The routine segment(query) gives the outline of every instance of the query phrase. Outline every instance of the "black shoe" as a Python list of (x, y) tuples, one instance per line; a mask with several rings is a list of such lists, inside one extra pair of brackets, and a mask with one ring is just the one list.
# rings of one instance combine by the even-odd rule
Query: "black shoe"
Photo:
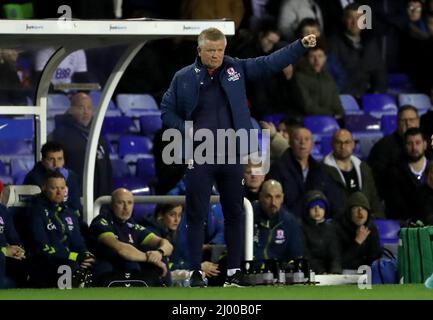
[(190, 279), (190, 287), (206, 287), (206, 284), (200, 271), (199, 271), (196, 270), (192, 272)]
[(251, 286), (252, 284), (251, 282), (245, 274), (239, 270), (237, 272), (231, 276), (227, 276), (224, 285), (224, 287), (242, 287)]

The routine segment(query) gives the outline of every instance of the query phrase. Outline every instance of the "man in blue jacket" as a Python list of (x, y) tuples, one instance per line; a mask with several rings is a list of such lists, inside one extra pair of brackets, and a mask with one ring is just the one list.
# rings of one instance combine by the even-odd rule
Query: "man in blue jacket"
[[(293, 63), (310, 47), (315, 47), (316, 39), (314, 35), (307, 36), (267, 56), (250, 59), (237, 59), (224, 55), (227, 40), (222, 32), (214, 28), (202, 30), (198, 38), (198, 56), (195, 63), (182, 69), (176, 73), (168, 90), (164, 95), (161, 103), (162, 119), (165, 126), (176, 129), (183, 133), (187, 127), (186, 139), (194, 137), (194, 130), (185, 125), (185, 121), (193, 121), (195, 129), (210, 129), (214, 137), (218, 129), (251, 130), (252, 128), (247, 102), (245, 84), (246, 80), (258, 81), (278, 72), (288, 65)], [(212, 163), (194, 164), (189, 157), (186, 158), (189, 164), (186, 176), (187, 193), (186, 198), (186, 206), (188, 225), (188, 245), (191, 258), (191, 286), (200, 287), (206, 286), (200, 271), (205, 216), (209, 209), (209, 200), (214, 181), (220, 193), (225, 222), (225, 236), (228, 252), (226, 286), (241, 286), (247, 284), (240, 270), (242, 250), (242, 228), (243, 166), (237, 158), (234, 164), (227, 164), (227, 155), (212, 154), (213, 146), (209, 152)], [(236, 156), (240, 155), (239, 148), (236, 149)]]
[(94, 256), (88, 251), (81, 233), (78, 218), (74, 212), (64, 204), (64, 199), (66, 188), (66, 184), (64, 176), (56, 171), (47, 173), (45, 178), (41, 194), (35, 198), (28, 212), (29, 225), (32, 243), (31, 254), (30, 280), (32, 285), (36, 287), (57, 287), (57, 280), (60, 276), (58, 273), (58, 267), (64, 265), (70, 266), (73, 275), (85, 275), (94, 262)]

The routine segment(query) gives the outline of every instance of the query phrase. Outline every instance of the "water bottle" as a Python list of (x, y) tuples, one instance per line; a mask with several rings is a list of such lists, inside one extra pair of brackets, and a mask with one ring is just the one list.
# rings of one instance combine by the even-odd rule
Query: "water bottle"
[(315, 273), (314, 271), (310, 269), (309, 276), (309, 283), (314, 285), (316, 284), (315, 279)]
[(279, 285), (283, 285), (286, 284), (286, 277), (285, 270), (281, 269), (280, 269), (278, 273), (278, 283)]

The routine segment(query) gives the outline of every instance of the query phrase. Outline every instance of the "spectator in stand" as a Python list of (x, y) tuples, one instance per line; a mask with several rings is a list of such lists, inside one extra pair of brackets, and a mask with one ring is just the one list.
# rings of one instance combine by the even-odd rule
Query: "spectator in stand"
[(49, 172), (58, 171), (65, 177), (67, 188), (64, 200), (68, 207), (72, 209), (77, 214), (81, 221), (82, 206), (80, 200), (81, 190), (78, 176), (71, 170), (64, 167), (65, 162), (64, 155), (64, 148), (61, 143), (53, 141), (49, 141), (42, 146), (41, 151), (42, 158), (41, 161), (37, 162), (31, 171), (26, 176), (23, 183), (25, 185), (36, 185), (42, 188), (46, 174)]
[(382, 252), (379, 239), (378, 231), (372, 220), (370, 213), (370, 205), (368, 200), (362, 192), (358, 191), (350, 195), (347, 205), (346, 213), (336, 223), (337, 235), (342, 257), (342, 269), (357, 270), (362, 265), (371, 265), (372, 262), (380, 257)]
[(433, 84), (433, 80), (431, 80), (430, 73), (425, 70), (433, 70), (433, 64), (431, 61), (431, 57), (433, 54), (433, 48), (431, 36), (423, 13), (423, 1), (419, 0), (411, 0), (407, 2), (407, 24), (402, 34), (402, 66), (404, 71), (409, 74), (411, 80), (417, 90), (423, 92), (428, 92)]
[(428, 160), (425, 153), (427, 149), (427, 143), (426, 139), (419, 128), (410, 128), (405, 132), (404, 137), (405, 157), (396, 162), (389, 170), (388, 175), (389, 186), (384, 197), (387, 217), (392, 219), (399, 220), (402, 225), (406, 225), (408, 220), (416, 220), (418, 213), (414, 212), (417, 196), (417, 188), (426, 183), (427, 177), (427, 166)]
[(301, 227), (303, 232), (305, 258), (308, 260), (310, 268), (317, 274), (338, 274), (342, 272), (341, 263), (341, 257), (338, 246), (338, 242), (334, 225), (326, 220), (328, 208), (328, 202), (325, 195), (321, 191), (315, 190), (310, 190), (305, 197), (305, 208)]
[(410, 128), (418, 128), (420, 124), (420, 120), (418, 116), (418, 111), (414, 106), (408, 105), (399, 107), (397, 115), (397, 130), (393, 133), (382, 138), (374, 145), (369, 154), (367, 162), (372, 170), (379, 196), (383, 199), (389, 187), (389, 184), (387, 180), (389, 167), (390, 168), (395, 165), (400, 159), (404, 158), (404, 142), (403, 137), (406, 131)]
[(1, 85), (0, 90), (0, 104), (5, 105), (12, 105), (23, 106), (27, 105), (26, 92), (17, 72), (17, 61), (19, 54), (17, 50), (11, 49), (0, 49), (0, 81)]
[(254, 215), (254, 259), (261, 261), (268, 259), (274, 259), (287, 262), (293, 259), (302, 258), (304, 249), (303, 246), (300, 226), (295, 217), (285, 209), (283, 205), (284, 197), (282, 186), (278, 181), (272, 180), (268, 180), (263, 183), (259, 197), (259, 201), (253, 205)]
[(120, 272), (130, 272), (142, 275), (148, 280), (148, 285), (157, 286), (162, 284), (161, 277), (165, 277), (167, 273), (167, 267), (164, 261), (165, 257), (170, 256), (173, 250), (173, 246), (169, 241), (158, 236), (135, 221), (132, 217), (134, 202), (133, 194), (125, 188), (119, 188), (112, 192), (111, 205), (109, 210), (98, 215), (92, 222), (90, 227), (96, 255), (98, 260), (95, 266), (95, 282), (98, 284), (103, 283), (105, 279), (110, 278)]
[(264, 175), (254, 171), (259, 169), (260, 165), (255, 165), (250, 163), (245, 166), (244, 176), (245, 184), (245, 196), (251, 203), (259, 199), (259, 192), (262, 185), (265, 179), (265, 175)]
[(337, 186), (345, 196), (345, 204), (351, 194), (357, 191), (362, 191), (369, 201), (372, 208), (372, 214), (377, 218), (384, 218), (383, 211), (377, 192), (372, 172), (367, 163), (354, 156), (353, 152), (355, 145), (351, 132), (345, 129), (340, 129), (334, 133), (332, 140), (332, 150), (323, 160), (326, 170), (331, 178), (335, 181)]
[(325, 194), (329, 202), (329, 213), (335, 215), (342, 214), (344, 210), (343, 203), (343, 195), (337, 188), (334, 181), (327, 175), (322, 164), (318, 163), (311, 155), (313, 144), (312, 135), (311, 131), (306, 128), (301, 127), (292, 130), (290, 137), (290, 146), (277, 161), (273, 163), (267, 178), (274, 179), (278, 181), (282, 184), (284, 193), (284, 202), (286, 209), (295, 214), (299, 219), (302, 217), (304, 196), (307, 191), (312, 190), (320, 190)]
[[(22, 246), (18, 235), (15, 229), (13, 220), (7, 208), (0, 203), (0, 289), (8, 288), (21, 287), (23, 286), (25, 281), (24, 270), (25, 267), (23, 261), (26, 257), (26, 253)], [(4, 185), (0, 180), (0, 200), (2, 195)]]
[(342, 20), (343, 14), (343, 9), (348, 5), (352, 3), (358, 3), (361, 1), (353, 0), (315, 0), (320, 7), (323, 15), (323, 22), (324, 20), (323, 26), (325, 34), (329, 36), (340, 32), (344, 27)]
[(58, 267), (64, 265), (69, 266), (77, 280), (77, 285), (73, 284), (74, 287), (80, 285), (81, 281), (81, 275), (84, 275), (83, 281), (91, 277), (90, 270), (95, 260), (92, 254), (88, 251), (85, 243), (80, 231), (80, 227), (78, 219), (75, 213), (65, 205), (66, 182), (64, 177), (60, 172), (53, 171), (46, 174), (42, 189), (42, 193), (35, 197), (27, 212), (28, 224), (30, 231), (32, 242), (30, 268), (30, 281), (33, 286), (38, 288), (51, 287), (57, 287), (59, 274), (58, 273)]
[(277, 130), (272, 122), (260, 121), (260, 124), (263, 129), (270, 129), (270, 138), (271, 142), (270, 149), (270, 158), (271, 164), (281, 157), (281, 156), (289, 147), (289, 142), (290, 132), (295, 129), (301, 127), (300, 123), (294, 119), (287, 118), (280, 121), (278, 127), (278, 132)]
[(300, 108), (303, 115), (329, 115), (334, 117), (338, 120), (343, 118), (344, 112), (339, 98), (338, 91), (335, 81), (331, 75), (326, 70), (326, 65), (327, 57), (325, 48), (320, 43), (315, 47), (308, 50), (307, 57), (307, 63), (299, 65), (299, 67), (295, 73), (294, 78), (297, 86), (301, 93), (301, 104)]
[(259, 29), (257, 32), (253, 32), (247, 29), (242, 29), (228, 42), (227, 52), (236, 57), (241, 58), (251, 58), (266, 55), (275, 50), (276, 46), (280, 41), (280, 34), (277, 27), (270, 19), (269, 21), (263, 21)]
[(326, 70), (330, 73), (335, 80), (339, 91), (341, 91), (344, 87), (346, 79), (346, 75), (343, 68), (334, 54), (327, 47), (327, 41), (325, 35), (322, 33), (319, 22), (317, 20), (310, 18), (306, 18), (301, 21), (297, 31), (298, 36), (304, 36), (308, 34), (314, 34), (319, 40), (323, 47), (327, 50), (326, 53), (327, 58), (325, 66)]
[(330, 38), (330, 48), (342, 66), (347, 76), (346, 80), (346, 84), (341, 93), (350, 94), (359, 99), (364, 93), (378, 93), (386, 91), (386, 75), (385, 64), (382, 60), (380, 51), (375, 39), (369, 37), (360, 27), (358, 22), (362, 14), (358, 9), (359, 5), (355, 4), (350, 4), (344, 8), (343, 15), (343, 19), (345, 27), (344, 32)]
[[(55, 129), (52, 133), (50, 139), (62, 143), (64, 148), (65, 166), (75, 172), (79, 176), (81, 186), (84, 176), (84, 167), (87, 145), (93, 112), (93, 107), (91, 97), (84, 93), (80, 92), (73, 95), (71, 99), (71, 105), (66, 114), (61, 117)], [(111, 162), (109, 156), (109, 148), (104, 140), (101, 136), (98, 143), (95, 167), (94, 186), (94, 198), (104, 195), (110, 195), (112, 188), (112, 171)]]

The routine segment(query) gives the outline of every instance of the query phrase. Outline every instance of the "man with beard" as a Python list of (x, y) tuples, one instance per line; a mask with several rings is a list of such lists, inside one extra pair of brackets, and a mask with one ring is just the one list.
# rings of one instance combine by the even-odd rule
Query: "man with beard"
[(427, 147), (427, 143), (426, 139), (419, 128), (409, 128), (404, 135), (404, 142), (406, 159), (401, 159), (389, 172), (389, 192), (386, 193), (385, 201), (386, 209), (386, 217), (398, 220), (403, 225), (412, 220), (415, 215), (414, 209), (416, 201), (416, 191), (418, 187), (425, 183), (426, 179), (426, 171), (428, 160), (425, 155)]

